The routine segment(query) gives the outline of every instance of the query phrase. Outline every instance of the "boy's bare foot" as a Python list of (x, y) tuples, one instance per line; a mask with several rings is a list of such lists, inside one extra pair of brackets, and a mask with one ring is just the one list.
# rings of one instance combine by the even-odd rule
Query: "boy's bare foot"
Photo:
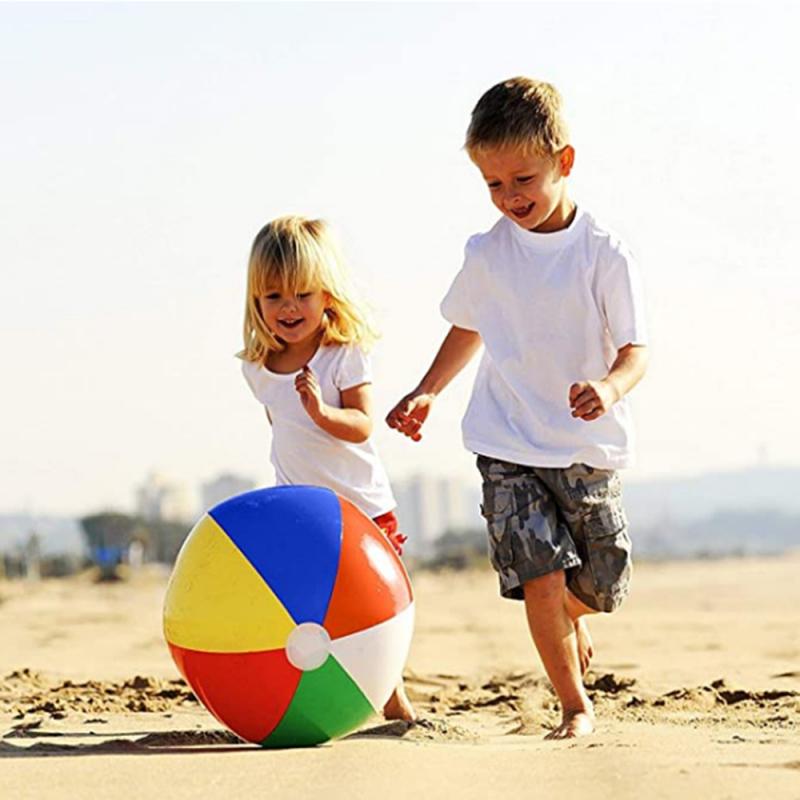
[(590, 708), (589, 710), (583, 710), (565, 711), (563, 715), (561, 724), (544, 737), (547, 740), (556, 740), (574, 738), (591, 734), (594, 730), (594, 715)]
[(587, 671), (594, 653), (593, 650), (593, 644), (586, 621), (583, 617), (579, 617), (574, 622), (577, 639), (578, 654), (581, 668), (581, 674), (584, 675)]
[(389, 700), (385, 705), (383, 709), (383, 714), (386, 720), (400, 720), (409, 722), (413, 722), (417, 720), (417, 714), (406, 694), (402, 682), (393, 693)]

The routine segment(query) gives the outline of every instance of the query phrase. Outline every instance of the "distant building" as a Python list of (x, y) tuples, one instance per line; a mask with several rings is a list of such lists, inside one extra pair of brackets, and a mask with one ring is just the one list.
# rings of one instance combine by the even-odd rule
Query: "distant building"
[(180, 484), (168, 481), (165, 477), (157, 473), (151, 473), (142, 485), (136, 489), (136, 509), (139, 516), (149, 521), (183, 522), (193, 517), (193, 505), (190, 494), (187, 488)]
[(410, 538), (405, 548), (411, 555), (426, 556), (432, 554), (434, 541), (448, 531), (482, 528), (484, 524), (479, 512), (479, 491), (477, 487), (459, 479), (434, 477), (426, 475), (416, 475), (406, 480), (393, 482), (393, 488), (398, 504), (397, 512), (401, 530)]
[(224, 473), (211, 480), (202, 484), (201, 491), (201, 514), (210, 508), (235, 495), (254, 489), (256, 485), (251, 479), (229, 473)]
[(30, 580), (35, 581), (41, 579), (41, 539), (33, 530), (28, 537), (24, 547), (24, 558), (26, 570), (26, 577)]

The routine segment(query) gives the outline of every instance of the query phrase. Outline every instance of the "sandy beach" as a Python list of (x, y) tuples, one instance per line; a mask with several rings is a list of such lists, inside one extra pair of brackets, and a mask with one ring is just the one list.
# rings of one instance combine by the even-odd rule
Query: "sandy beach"
[(415, 574), (417, 625), (406, 675), (410, 694), (423, 718), (414, 726), (375, 719), (346, 739), (310, 750), (268, 751), (236, 741), (198, 704), (174, 668), (161, 635), (161, 606), (167, 573), (150, 568), (119, 584), (95, 584), (89, 575), (56, 581), (0, 583), (0, 796), (10, 798), (195, 797), (219, 790), (230, 796), (298, 797), (504, 797), (522, 792), (542, 797), (641, 798), (800, 798), (800, 554), (778, 558), (637, 565), (633, 595), (618, 614), (591, 620), (596, 655), (587, 679), (600, 721), (595, 736), (556, 744), (542, 739), (559, 715), (527, 633), (522, 605), (499, 599), (490, 570)]

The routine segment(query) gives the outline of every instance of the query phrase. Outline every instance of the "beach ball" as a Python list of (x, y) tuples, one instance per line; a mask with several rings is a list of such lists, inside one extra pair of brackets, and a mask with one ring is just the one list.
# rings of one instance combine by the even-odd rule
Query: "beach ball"
[(179, 553), (165, 594), (164, 631), (174, 662), (198, 698), (215, 717), (243, 739), (269, 747), (311, 746), (351, 732), (383, 707), (400, 680), (409, 649), (413, 629), (414, 603), (408, 575), (390, 543), (376, 525), (351, 503), (327, 489), (307, 486), (283, 486), (243, 493), (210, 509), (191, 530)]

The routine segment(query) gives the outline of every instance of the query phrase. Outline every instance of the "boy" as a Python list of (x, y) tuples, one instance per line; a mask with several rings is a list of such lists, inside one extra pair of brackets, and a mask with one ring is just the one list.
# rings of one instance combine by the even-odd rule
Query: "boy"
[(627, 594), (630, 574), (630, 549), (617, 469), (631, 464), (631, 421), (626, 395), (643, 376), (648, 362), (643, 307), (636, 269), (626, 248), (569, 198), (566, 185), (575, 157), (562, 116), (560, 95), (549, 83), (516, 77), (495, 86), (482, 96), (472, 114), (465, 147), (489, 187), (492, 201), (503, 215), (491, 230), (468, 240), (463, 264), (440, 308), (452, 326), (422, 382), (390, 411), (386, 423), (417, 442), (435, 397), (484, 345), (485, 349), (462, 426), (465, 446), (475, 453), (483, 482), (482, 512), (488, 523), (491, 562), (498, 573), (502, 596), (524, 600), (530, 633), (562, 707), (562, 722), (546, 738), (559, 739), (589, 734), (594, 730), (594, 710), (581, 680), (593, 651), (584, 615), (615, 610)]

